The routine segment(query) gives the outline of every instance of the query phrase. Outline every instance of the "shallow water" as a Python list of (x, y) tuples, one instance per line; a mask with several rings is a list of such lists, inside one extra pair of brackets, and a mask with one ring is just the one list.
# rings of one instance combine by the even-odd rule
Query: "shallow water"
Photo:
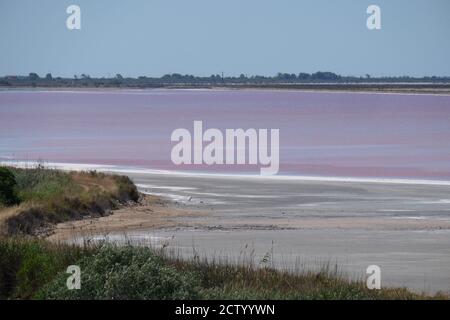
[(199, 205), (208, 206), (213, 209), (209, 214), (218, 216), (223, 220), (240, 221), (244, 224), (246, 217), (253, 220), (258, 218), (321, 217), (325, 218), (360, 217), (377, 217), (419, 219), (423, 218), (430, 219), (450, 220), (450, 185), (413, 184), (373, 182), (337, 181), (311, 181), (299, 179), (275, 179), (234, 177), (230, 176), (225, 177), (210, 175), (197, 176), (177, 174), (127, 173), (125, 169), (126, 174), (132, 178), (142, 192), (159, 195), (188, 206)]
[[(95, 239), (124, 243), (131, 243), (156, 247), (164, 246), (167, 251), (181, 257), (190, 258), (197, 256), (216, 262), (251, 263), (257, 266), (269, 266), (290, 271), (317, 271), (327, 267), (333, 272), (336, 266), (338, 272), (350, 279), (365, 279), (367, 266), (378, 265), (381, 269), (382, 286), (406, 287), (417, 292), (437, 293), (437, 291), (450, 292), (450, 231), (398, 231), (332, 230), (251, 230), (208, 231), (202, 230), (175, 230), (130, 232), (125, 234), (112, 234), (105, 237), (101, 235)], [(265, 257), (269, 261), (265, 263), (261, 262)]]
[[(277, 268), (292, 270), (317, 270), (328, 264), (332, 271), (335, 265), (349, 278), (364, 278), (366, 268), (373, 264), (381, 266), (383, 286), (404, 286), (419, 292), (450, 291), (450, 230), (424, 227), (430, 221), (441, 223), (450, 220), (450, 209), (449, 204), (450, 186), (433, 184), (339, 181), (305, 181), (301, 179), (250, 178), (206, 175), (200, 176), (148, 172), (123, 168), (118, 170), (128, 175), (136, 182), (141, 191), (159, 195), (175, 201), (178, 207), (206, 212), (206, 216), (181, 219), (195, 227), (159, 230), (144, 230), (104, 235), (94, 235), (96, 240), (106, 240), (120, 243), (129, 242), (142, 245), (163, 246), (188, 259), (195, 255), (218, 261), (259, 263), (265, 256), (270, 255), (269, 264)], [(317, 228), (294, 228), (278, 227), (280, 222), (301, 222), (303, 218), (324, 220), (324, 226)], [(327, 220), (340, 218), (353, 220), (368, 218), (367, 225), (343, 228), (327, 227)], [(419, 221), (419, 231), (397, 223), (397, 219)], [(384, 225), (371, 229), (371, 218), (384, 219)], [(398, 228), (392, 228), (395, 223)]]
[(388, 177), (450, 180), (450, 96), (386, 94), (336, 93), (263, 90), (137, 90), (37, 91), (0, 91), (0, 157), (18, 159), (42, 159), (48, 161), (109, 164), (139, 166), (156, 169), (172, 169), (259, 173), (258, 168), (249, 166), (175, 167), (170, 160), (171, 143), (169, 137), (175, 128), (186, 128), (192, 131), (193, 120), (203, 120), (205, 128), (280, 128), (280, 174), (363, 177)]
[[(0, 159), (43, 159), (49, 161), (89, 164), (65, 166), (77, 169), (94, 169), (119, 172), (129, 175), (142, 191), (163, 196), (191, 209), (209, 210), (208, 219), (220, 226), (229, 222), (245, 225), (245, 221), (298, 218), (377, 218), (446, 221), (450, 220), (450, 96), (269, 91), (166, 90), (124, 91), (102, 91), (53, 92), (45, 91), (0, 91)], [(336, 262), (342, 270), (353, 276), (363, 276), (368, 265), (375, 264), (382, 266), (382, 280), (387, 285), (407, 286), (419, 291), (450, 290), (450, 235), (447, 230), (345, 230), (337, 229), (297, 230), (257, 230), (244, 227), (240, 229), (188, 229), (157, 231), (146, 230), (126, 236), (156, 244), (167, 240), (184, 255), (191, 256), (193, 245), (201, 253), (211, 257), (215, 255), (238, 259), (244, 248), (254, 247), (256, 261), (273, 248), (273, 263), (280, 267), (295, 268), (298, 262), (312, 266)], [(279, 128), (281, 173), (286, 177), (264, 178), (237, 176), (216, 176), (152, 171), (144, 168), (191, 171), (195, 168), (173, 166), (170, 161), (170, 134), (176, 128), (192, 128), (193, 120), (203, 120), (207, 128)], [(238, 167), (202, 167), (195, 169), (211, 173), (259, 173), (258, 168)], [(337, 179), (304, 179), (299, 176), (324, 176), (345, 177)], [(124, 240), (123, 235), (110, 235), (111, 240)], [(402, 182), (399, 178), (415, 179)]]

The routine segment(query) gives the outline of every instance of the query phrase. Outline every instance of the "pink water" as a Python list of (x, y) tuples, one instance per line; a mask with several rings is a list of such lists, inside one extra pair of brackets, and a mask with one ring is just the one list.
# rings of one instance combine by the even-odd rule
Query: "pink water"
[(190, 166), (176, 167), (170, 161), (170, 151), (174, 144), (169, 139), (175, 128), (186, 128), (192, 131), (194, 120), (203, 120), (204, 128), (276, 128), (280, 129), (280, 174), (335, 176), (415, 178), (450, 180), (450, 96), (342, 93), (321, 93), (286, 91), (234, 90), (225, 91), (211, 90), (158, 90), (134, 91), (105, 90), (101, 91), (54, 92), (46, 91), (0, 91), (0, 159), (19, 159), (77, 163), (108, 164), (145, 167), (154, 169), (191, 170), (259, 173), (258, 168), (251, 166)]

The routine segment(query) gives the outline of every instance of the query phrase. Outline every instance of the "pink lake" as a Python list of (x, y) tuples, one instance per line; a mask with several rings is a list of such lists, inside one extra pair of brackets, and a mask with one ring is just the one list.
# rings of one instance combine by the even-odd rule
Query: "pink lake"
[(193, 170), (234, 173), (238, 172), (259, 173), (259, 169), (252, 166), (176, 166), (171, 163), (170, 153), (174, 144), (170, 140), (172, 130), (184, 127), (192, 131), (194, 120), (202, 120), (205, 128), (257, 128), (276, 128), (280, 130), (280, 174), (293, 175), (437, 179), (450, 180), (450, 96), (390, 94), (336, 93), (265, 90), (158, 90), (100, 90), (72, 91), (6, 90), (0, 91), (0, 159), (42, 160), (56, 162), (106, 164), (186, 171)]

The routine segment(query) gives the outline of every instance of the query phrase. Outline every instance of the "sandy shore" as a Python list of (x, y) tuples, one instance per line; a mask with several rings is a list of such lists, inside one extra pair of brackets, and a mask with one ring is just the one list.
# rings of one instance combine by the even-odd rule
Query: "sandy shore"
[(80, 237), (88, 237), (94, 235), (102, 235), (151, 230), (181, 229), (226, 230), (315, 230), (331, 229), (352, 230), (378, 230), (383, 231), (406, 230), (417, 231), (450, 230), (450, 221), (407, 218), (399, 218), (395, 219), (371, 217), (357, 218), (353, 217), (331, 218), (317, 218), (305, 217), (295, 218), (281, 217), (269, 219), (249, 218), (244, 222), (221, 220), (208, 214), (209, 210), (191, 210), (155, 196), (144, 195), (141, 203), (112, 211), (110, 215), (98, 218), (88, 218), (81, 220), (59, 223), (48, 237), (49, 240), (62, 241)]
[(81, 220), (67, 222), (58, 224), (47, 238), (53, 241), (64, 241), (80, 237), (88, 237), (94, 235), (104, 235), (114, 233), (125, 233), (138, 230), (151, 230), (165, 228), (177, 228), (188, 227), (188, 224), (183, 223), (182, 218), (202, 217), (206, 213), (178, 208), (169, 202), (165, 201), (158, 197), (149, 195), (143, 195), (140, 203), (135, 205), (128, 205), (117, 210), (113, 210), (110, 215), (98, 218), (88, 218)]
[(246, 259), (250, 256), (252, 261), (258, 261), (269, 253), (274, 267), (286, 269), (307, 268), (313, 269), (329, 263), (338, 265), (341, 271), (353, 277), (364, 277), (366, 268), (373, 264), (381, 266), (384, 286), (404, 286), (419, 292), (450, 291), (450, 188), (448, 184), (419, 183), (401, 183), (381, 181), (352, 181), (285, 179), (251, 179), (244, 177), (204, 176), (121, 170), (132, 178), (142, 193), (149, 194), (140, 205), (123, 208), (106, 217), (59, 224), (49, 239), (56, 241), (82, 242), (87, 239), (106, 240), (116, 242), (135, 241), (139, 244), (160, 245), (168, 246), (188, 258), (199, 254), (209, 259), (223, 257), (230, 261)]

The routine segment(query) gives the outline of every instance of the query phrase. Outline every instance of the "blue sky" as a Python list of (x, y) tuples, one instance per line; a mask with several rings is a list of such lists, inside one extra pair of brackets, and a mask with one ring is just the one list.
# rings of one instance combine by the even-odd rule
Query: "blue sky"
[[(120, 73), (125, 76), (159, 76), (172, 72), (207, 75), (223, 72), (227, 75), (252, 74), (271, 75), (281, 72), (301, 72), (330, 71), (347, 75), (409, 75), (413, 76), (434, 75), (450, 75), (450, 0), (151, 0), (0, 0), (0, 75), (38, 73), (42, 75), (50, 71), (54, 76), (69, 76), (84, 73), (94, 76), (106, 76)], [(382, 11), (382, 30), (371, 31), (366, 28), (366, 9), (371, 4), (378, 4)], [(81, 30), (67, 30), (66, 25), (66, 9), (71, 3), (81, 6)]]

